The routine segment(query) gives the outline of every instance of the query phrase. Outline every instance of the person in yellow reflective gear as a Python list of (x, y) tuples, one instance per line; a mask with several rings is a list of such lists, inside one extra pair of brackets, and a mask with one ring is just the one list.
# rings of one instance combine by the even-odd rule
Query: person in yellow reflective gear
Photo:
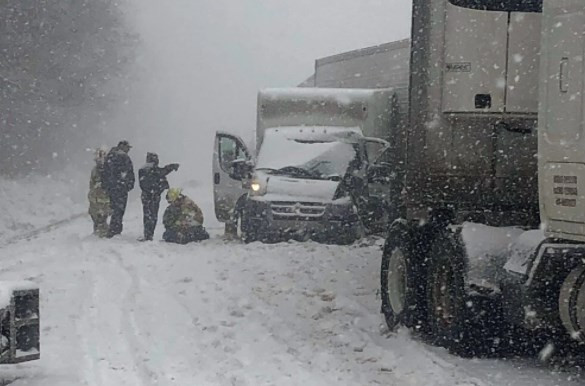
[(94, 156), (95, 165), (91, 172), (88, 197), (89, 203), (89, 214), (93, 222), (93, 233), (100, 237), (107, 237), (109, 229), (108, 221), (111, 211), (110, 198), (104, 186), (103, 179), (104, 167), (107, 151), (100, 148), (95, 150), (95, 158)]
[(163, 218), (163, 223), (165, 227), (165, 231), (163, 235), (163, 240), (170, 242), (181, 244), (209, 239), (209, 235), (203, 226), (204, 219), (203, 214), (200, 208), (178, 188), (170, 188), (167, 193), (166, 198), (169, 204), (164, 213)]

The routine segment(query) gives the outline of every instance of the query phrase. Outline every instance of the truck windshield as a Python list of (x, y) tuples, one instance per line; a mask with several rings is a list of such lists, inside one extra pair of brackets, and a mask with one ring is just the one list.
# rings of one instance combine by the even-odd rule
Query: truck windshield
[(338, 179), (344, 176), (348, 168), (358, 160), (356, 151), (353, 144), (339, 141), (326, 141), (306, 140), (295, 138), (290, 138), (282, 134), (274, 133), (266, 135), (263, 142), (258, 155), (257, 170), (262, 170), (271, 174), (282, 175), (299, 178), (322, 179)]
[(515, 12), (542, 12), (542, 0), (448, 0), (454, 5), (472, 9), (492, 11)]

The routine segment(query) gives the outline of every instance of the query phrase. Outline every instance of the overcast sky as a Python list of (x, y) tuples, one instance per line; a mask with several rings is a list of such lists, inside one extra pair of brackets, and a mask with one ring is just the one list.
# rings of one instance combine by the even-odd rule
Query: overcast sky
[(400, 39), (407, 37), (410, 31), (410, 1), (406, 0), (133, 0), (135, 9), (130, 13), (143, 42), (139, 63), (140, 85), (135, 96), (129, 103), (125, 124), (138, 126), (146, 132), (157, 131), (156, 135), (135, 139), (147, 143), (147, 147), (160, 146), (162, 155), (173, 153), (179, 158), (186, 154), (207, 168), (211, 157), (213, 132), (220, 130), (236, 131), (248, 139), (254, 135), (256, 112), (256, 94), (259, 88), (295, 86), (312, 74), (315, 58)]

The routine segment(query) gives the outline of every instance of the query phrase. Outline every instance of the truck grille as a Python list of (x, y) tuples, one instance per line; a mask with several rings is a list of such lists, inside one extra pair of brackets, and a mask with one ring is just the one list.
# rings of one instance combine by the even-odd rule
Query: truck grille
[(319, 220), (325, 212), (325, 207), (322, 203), (298, 202), (272, 202), (271, 206), (272, 214), (274, 219), (299, 220), (307, 221), (314, 220)]

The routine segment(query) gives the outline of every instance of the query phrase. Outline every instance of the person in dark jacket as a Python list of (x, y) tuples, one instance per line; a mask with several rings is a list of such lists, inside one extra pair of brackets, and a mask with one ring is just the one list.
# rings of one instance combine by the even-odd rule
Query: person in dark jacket
[(106, 158), (104, 169), (104, 177), (106, 189), (110, 197), (112, 213), (108, 235), (108, 237), (112, 237), (121, 233), (123, 228), (123, 217), (126, 209), (128, 198), (128, 193), (134, 188), (135, 182), (135, 176), (132, 162), (128, 154), (131, 148), (130, 144), (126, 141), (120, 141), (118, 145), (110, 150)]
[(181, 190), (176, 188), (168, 189), (166, 197), (169, 205), (165, 211), (163, 218), (163, 223), (165, 227), (165, 231), (163, 235), (163, 240), (167, 242), (182, 244), (209, 239), (209, 235), (203, 226), (204, 217), (202, 212), (195, 202), (183, 194)]
[(139, 170), (139, 184), (142, 191), (141, 198), (142, 199), (143, 211), (144, 236), (141, 240), (148, 241), (152, 240), (157, 222), (161, 196), (163, 192), (169, 188), (169, 184), (167, 180), (167, 175), (174, 171), (178, 171), (179, 164), (170, 164), (163, 167), (159, 167), (159, 159), (157, 154), (148, 152), (146, 158), (146, 165)]

